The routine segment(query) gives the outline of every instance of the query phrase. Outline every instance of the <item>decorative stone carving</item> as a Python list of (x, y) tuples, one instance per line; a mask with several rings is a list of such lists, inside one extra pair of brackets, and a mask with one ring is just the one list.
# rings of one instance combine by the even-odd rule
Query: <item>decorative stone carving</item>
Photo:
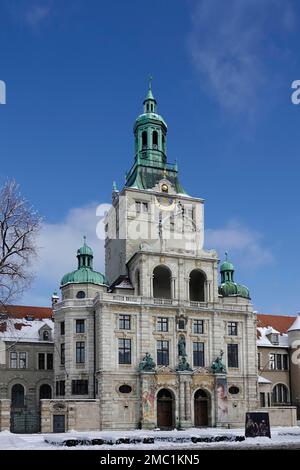
[(147, 351), (143, 359), (140, 363), (139, 366), (139, 370), (142, 371), (152, 371), (155, 369), (156, 365), (150, 354)]
[(222, 361), (222, 358), (224, 354), (224, 351), (220, 350), (220, 356), (217, 357), (216, 360), (212, 362), (211, 368), (214, 374), (215, 373), (226, 373), (226, 368)]

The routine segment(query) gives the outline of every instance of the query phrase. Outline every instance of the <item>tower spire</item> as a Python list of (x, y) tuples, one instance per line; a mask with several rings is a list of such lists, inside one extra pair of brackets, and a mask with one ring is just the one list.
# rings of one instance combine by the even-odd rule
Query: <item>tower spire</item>
[(144, 113), (156, 113), (157, 109), (157, 103), (153, 95), (152, 90), (152, 76), (149, 77), (148, 87), (148, 91), (145, 99), (143, 103), (144, 105)]

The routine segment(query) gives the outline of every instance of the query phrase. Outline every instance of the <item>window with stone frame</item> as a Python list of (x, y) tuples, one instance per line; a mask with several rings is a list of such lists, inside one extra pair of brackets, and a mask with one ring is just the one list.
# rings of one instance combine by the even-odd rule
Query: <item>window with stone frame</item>
[(202, 342), (193, 342), (193, 366), (196, 367), (204, 367), (205, 360), (204, 359), (204, 343)]
[(228, 331), (228, 335), (233, 336), (237, 336), (238, 334), (238, 324), (237, 322), (230, 321), (227, 325)]
[(76, 363), (79, 364), (85, 363), (85, 342), (81, 341), (77, 342), (76, 343)]
[(198, 334), (203, 334), (204, 332), (204, 321), (198, 319), (193, 321), (193, 333)]
[(18, 365), (18, 356), (17, 352), (11, 352), (10, 355), (10, 368), (12, 368), (16, 369)]
[(72, 395), (87, 395), (88, 393), (88, 380), (72, 380)]
[(131, 364), (131, 339), (123, 338), (119, 338), (118, 343), (119, 364)]
[(56, 381), (56, 395), (59, 396), (65, 396), (65, 381), (63, 380), (58, 380), (60, 381)]
[(65, 322), (63, 321), (61, 322), (60, 323), (60, 332), (61, 336), (65, 335)]
[(65, 364), (65, 343), (61, 343), (60, 348), (60, 364), (63, 365)]
[(79, 334), (85, 333), (85, 320), (83, 319), (77, 319), (76, 322), (76, 333)]
[(26, 369), (27, 367), (27, 353), (25, 352), (20, 352), (19, 355), (19, 368), (22, 369)]
[(169, 365), (169, 341), (162, 340), (158, 340), (157, 343), (157, 365), (162, 365), (166, 366)]
[(157, 331), (164, 332), (168, 332), (168, 318), (166, 317), (158, 317), (157, 320)]
[(238, 352), (238, 344), (228, 344), (227, 347), (227, 364), (229, 368), (237, 368), (239, 367)]
[(120, 314), (119, 317), (119, 329), (122, 330), (131, 330), (131, 317), (130, 315), (126, 315)]
[(269, 353), (269, 369), (271, 370), (275, 370), (275, 354), (273, 353)]

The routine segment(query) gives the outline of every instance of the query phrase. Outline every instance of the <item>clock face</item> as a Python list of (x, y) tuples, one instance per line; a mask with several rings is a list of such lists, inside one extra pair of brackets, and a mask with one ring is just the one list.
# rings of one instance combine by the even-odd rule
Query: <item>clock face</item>
[(161, 188), (163, 192), (168, 192), (168, 185), (167, 184), (163, 184)]
[(161, 210), (168, 210), (170, 211), (174, 209), (175, 205), (175, 200), (169, 197), (165, 196), (155, 197), (155, 203), (157, 207)]

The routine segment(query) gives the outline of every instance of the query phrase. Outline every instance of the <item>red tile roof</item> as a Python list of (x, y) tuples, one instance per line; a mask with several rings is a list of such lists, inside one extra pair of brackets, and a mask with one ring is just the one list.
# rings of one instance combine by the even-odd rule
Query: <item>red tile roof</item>
[(50, 320), (53, 316), (52, 308), (47, 307), (25, 306), (11, 305), (6, 306), (0, 306), (0, 313), (7, 313), (9, 317), (14, 318), (19, 318), (34, 317), (34, 319), (44, 319), (49, 318)]
[(286, 333), (289, 328), (294, 322), (296, 318), (296, 316), (273, 315), (267, 314), (257, 314), (257, 326), (260, 327), (272, 327), (281, 333), (281, 334)]

